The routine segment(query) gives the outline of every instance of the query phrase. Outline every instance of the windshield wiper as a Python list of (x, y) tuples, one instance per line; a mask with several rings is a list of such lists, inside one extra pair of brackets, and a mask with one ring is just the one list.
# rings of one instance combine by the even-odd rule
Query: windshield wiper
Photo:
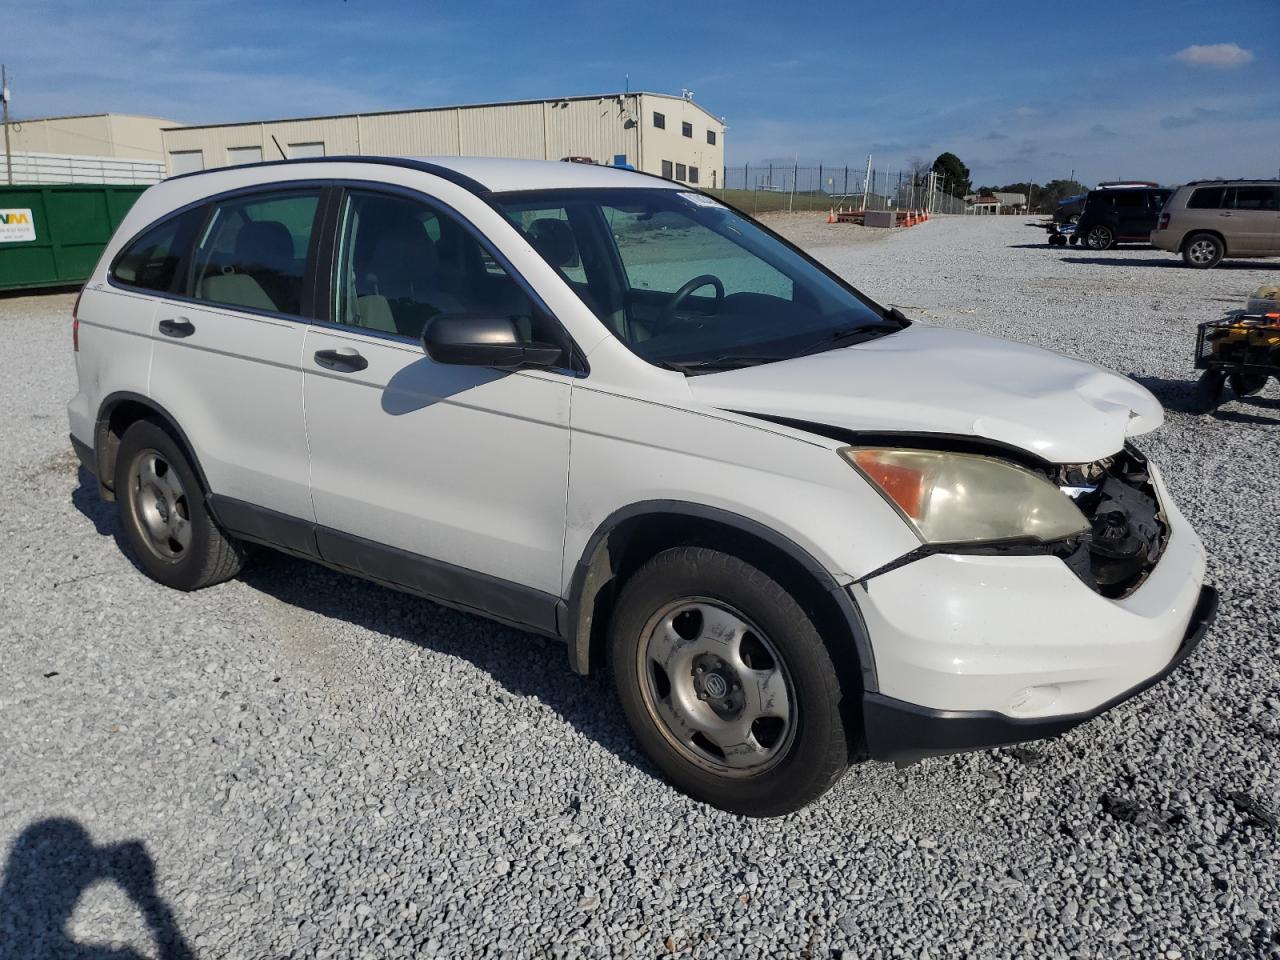
[(898, 331), (903, 328), (895, 323), (880, 323), (882, 324), (864, 325), (837, 330), (797, 352), (796, 356), (804, 356), (853, 345)]
[(703, 360), (681, 362), (665, 360), (650, 361), (661, 367), (687, 373), (710, 372), (720, 370), (727, 370), (782, 361), (792, 357), (788, 355), (748, 355), (727, 354)]

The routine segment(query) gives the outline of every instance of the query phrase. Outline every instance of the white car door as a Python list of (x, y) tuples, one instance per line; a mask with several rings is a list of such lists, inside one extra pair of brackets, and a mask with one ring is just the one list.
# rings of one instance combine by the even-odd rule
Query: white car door
[(422, 352), (421, 333), (427, 323), (442, 312), (516, 316), (531, 339), (563, 338), (558, 326), (536, 308), (522, 286), (469, 227), (451, 213), (417, 195), (351, 188), (344, 193), (337, 217), (334, 278), (325, 323), (316, 323), (307, 333), (303, 356), (304, 406), (310, 448), (311, 482), (320, 554), (329, 561), (464, 607), (483, 609), (501, 619), (553, 632), (565, 525), (572, 373), (544, 370), (511, 371), (435, 363)]
[(254, 534), (242, 526), (258, 507), (311, 523), (313, 519), (308, 473), (309, 465), (303, 416), (300, 359), (308, 323), (308, 259), (320, 207), (321, 188), (276, 186), (215, 201), (206, 208), (188, 268), (175, 294), (158, 302), (153, 321), (154, 352), (148, 392), (186, 432), (218, 504), (215, 509), (221, 519), (238, 532)]

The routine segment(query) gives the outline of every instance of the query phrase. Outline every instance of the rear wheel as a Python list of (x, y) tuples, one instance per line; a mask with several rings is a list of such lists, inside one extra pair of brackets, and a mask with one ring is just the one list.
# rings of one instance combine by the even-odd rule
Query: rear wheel
[(1221, 240), (1213, 234), (1200, 233), (1192, 235), (1186, 242), (1182, 251), (1184, 262), (1191, 267), (1205, 269), (1215, 266), (1220, 262), (1225, 254), (1225, 249)]
[(1115, 241), (1113, 232), (1106, 226), (1098, 225), (1089, 229), (1086, 235), (1086, 243), (1092, 250), (1106, 250), (1114, 246)]
[(1260, 392), (1267, 385), (1268, 375), (1263, 373), (1256, 373), (1243, 372), (1230, 374), (1228, 381), (1234, 394), (1238, 397), (1253, 396)]
[(122, 437), (116, 461), (115, 490), (121, 525), (132, 552), (149, 577), (179, 590), (195, 590), (230, 578), (240, 570), (244, 556), (243, 547), (219, 528), (204, 505), (204, 493), (186, 454), (169, 433), (151, 421), (139, 421), (128, 428)]
[(700, 547), (680, 547), (658, 554), (624, 585), (612, 621), (610, 652), (616, 688), (630, 726), (649, 757), (676, 786), (694, 798), (732, 812), (756, 817), (789, 813), (816, 799), (838, 779), (848, 763), (848, 747), (841, 715), (841, 691), (833, 662), (812, 622), (790, 593), (759, 569), (732, 555)]

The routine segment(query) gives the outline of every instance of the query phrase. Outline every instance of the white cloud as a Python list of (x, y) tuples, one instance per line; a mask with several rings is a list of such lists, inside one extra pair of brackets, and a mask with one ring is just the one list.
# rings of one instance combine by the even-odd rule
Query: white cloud
[(1236, 42), (1204, 45), (1191, 45), (1175, 54), (1176, 59), (1189, 66), (1203, 66), (1219, 68), (1233, 68), (1245, 65), (1255, 60), (1253, 52), (1241, 47)]

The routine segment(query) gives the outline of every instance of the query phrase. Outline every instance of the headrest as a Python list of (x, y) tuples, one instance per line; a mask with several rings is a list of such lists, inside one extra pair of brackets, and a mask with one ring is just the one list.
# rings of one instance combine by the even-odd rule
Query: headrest
[(250, 221), (242, 226), (236, 238), (235, 251), (236, 259), (241, 262), (261, 266), (275, 266), (294, 259), (293, 240), (287, 228), (280, 221)]
[(573, 233), (567, 221), (551, 218), (543, 218), (533, 221), (528, 230), (532, 244), (551, 265), (558, 268), (576, 264), (578, 257)]

